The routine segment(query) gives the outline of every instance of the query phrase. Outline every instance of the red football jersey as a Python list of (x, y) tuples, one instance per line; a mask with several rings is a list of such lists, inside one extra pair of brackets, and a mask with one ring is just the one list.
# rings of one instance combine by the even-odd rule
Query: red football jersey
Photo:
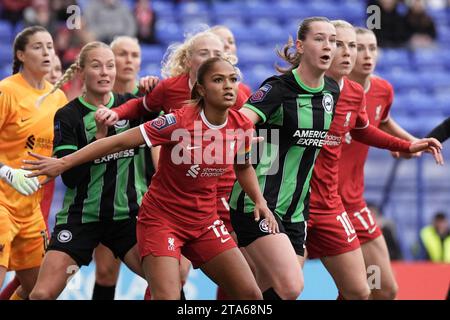
[[(166, 216), (162, 218), (178, 223), (183, 223), (189, 226), (195, 226), (200, 220), (209, 219), (216, 213), (216, 190), (219, 179), (225, 172), (231, 168), (238, 149), (244, 149), (243, 131), (249, 134), (245, 143), (245, 150), (248, 154), (251, 143), (251, 135), (253, 123), (241, 113), (235, 110), (229, 110), (228, 119), (223, 125), (217, 126), (210, 124), (203, 113), (198, 107), (187, 106), (141, 125), (140, 128), (146, 142), (150, 146), (162, 145), (159, 164), (159, 168), (153, 178), (149, 190), (145, 195), (142, 204), (146, 211), (152, 212), (156, 210), (165, 212)], [(145, 223), (145, 215), (138, 218)], [(235, 131), (240, 128), (240, 132)]]
[[(184, 74), (179, 76), (167, 78), (160, 81), (156, 87), (144, 97), (135, 100), (139, 107), (143, 106), (148, 111), (164, 111), (164, 113), (169, 113), (175, 110), (182, 108), (191, 97), (191, 89), (189, 83), (189, 74)], [(235, 180), (235, 175), (233, 170), (229, 170), (222, 178), (219, 183), (218, 190), (218, 198), (228, 198), (231, 189)], [(242, 83), (239, 83), (238, 92), (236, 102), (233, 108), (239, 110), (249, 97), (249, 88)], [(144, 109), (141, 113), (142, 115), (146, 112)], [(128, 104), (133, 104), (133, 101), (129, 101)], [(137, 111), (136, 117), (140, 114)]]
[(251, 96), (252, 94), (251, 88), (249, 86), (242, 82), (240, 82), (239, 85), (239, 91), (242, 91), (243, 93), (243, 94), (247, 95), (247, 98)]
[(343, 85), (336, 107), (335, 113), (323, 147), (320, 151), (315, 164), (313, 174), (311, 181), (311, 191), (309, 211), (313, 213), (342, 213), (344, 208), (338, 192), (338, 174), (341, 155), (342, 144), (344, 143), (345, 136), (351, 129), (364, 128), (368, 126), (369, 122), (365, 108), (365, 101), (363, 88), (357, 83), (344, 78)]
[[(367, 158), (369, 146), (356, 141), (352, 140), (350, 134), (347, 134), (342, 150), (342, 154), (339, 169), (339, 191), (345, 208), (349, 211), (355, 211), (365, 207), (366, 205), (364, 198), (364, 165)], [(393, 89), (390, 83), (383, 79), (372, 75), (370, 82), (370, 87), (365, 91), (366, 103), (366, 108), (370, 123), (378, 128), (380, 123), (388, 121), (391, 105), (393, 101)]]

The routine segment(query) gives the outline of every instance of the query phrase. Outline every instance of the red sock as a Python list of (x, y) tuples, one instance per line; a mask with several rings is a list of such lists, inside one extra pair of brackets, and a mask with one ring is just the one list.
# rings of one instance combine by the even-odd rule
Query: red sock
[(144, 297), (144, 300), (151, 300), (151, 294), (149, 286), (147, 286)]
[(221, 287), (218, 287), (217, 289), (216, 300), (230, 300), (230, 299), (225, 292)]
[(0, 300), (9, 300), (12, 295), (16, 290), (19, 287), (20, 283), (17, 277), (14, 277), (14, 279), (10, 281), (8, 285), (1, 291), (0, 296)]
[(340, 292), (338, 292), (338, 296), (336, 300), (346, 300)]

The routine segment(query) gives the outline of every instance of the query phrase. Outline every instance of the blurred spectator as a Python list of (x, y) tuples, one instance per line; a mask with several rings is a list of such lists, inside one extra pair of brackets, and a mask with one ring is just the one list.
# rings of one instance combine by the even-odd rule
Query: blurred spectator
[(50, 4), (51, 6), (51, 10), (54, 14), (55, 17), (58, 22), (63, 23), (66, 21), (70, 14), (68, 13), (67, 12), (67, 8), (72, 5), (77, 5), (77, 1), (73, 0), (52, 0)]
[(373, 1), (374, 0), (367, 2), (370, 4), (374, 4), (380, 6), (381, 20), (381, 29), (373, 29), (374, 32), (377, 38), (378, 44), (381, 47), (396, 47), (401, 46), (405, 44), (407, 40), (406, 25), (405, 17), (401, 15), (398, 11), (398, 0), (381, 0)]
[(385, 218), (382, 213), (379, 207), (372, 203), (367, 203), (367, 206), (370, 211), (372, 215), (375, 219), (378, 226), (380, 228), (385, 239), (389, 254), (391, 260), (402, 260), (403, 256), (397, 239), (397, 234), (396, 227), (393, 221)]
[(84, 10), (87, 26), (92, 33), (93, 33), (97, 40), (109, 43), (117, 36), (125, 35), (127, 36), (136, 37), (136, 23), (130, 10), (127, 5), (118, 0), (91, 0), (85, 10)]
[(421, 253), (420, 258), (434, 262), (441, 263), (450, 263), (450, 231), (448, 218), (446, 216), (444, 212), (438, 212), (434, 217), (431, 225), (426, 226), (421, 230), (420, 235), (420, 240), (422, 252)]
[(408, 11), (406, 15), (406, 24), (408, 37), (410, 46), (414, 48), (421, 47), (428, 47), (433, 45), (437, 35), (435, 25), (433, 19), (427, 14), (424, 0), (408, 0), (409, 6)]
[(76, 58), (82, 47), (89, 42), (95, 40), (95, 37), (88, 30), (84, 25), (84, 21), (82, 19), (82, 25), (80, 29), (69, 30), (65, 25), (61, 26), (55, 39), (55, 47), (58, 54), (61, 58), (61, 61), (64, 69), (66, 69)]
[(24, 9), (30, 5), (31, 4), (31, 0), (2, 0), (0, 1), (1, 5), (1, 18), (5, 20), (7, 20), (11, 23), (13, 27), (15, 27), (17, 23), (21, 21), (23, 19), (23, 15)]
[(50, 34), (55, 34), (57, 27), (57, 22), (50, 9), (49, 0), (32, 0), (30, 6), (24, 10), (24, 26), (27, 27), (35, 25), (39, 25), (47, 29)]
[(137, 26), (137, 37), (140, 42), (145, 43), (157, 43), (155, 35), (155, 30), (156, 14), (152, 7), (151, 0), (137, 0), (135, 7), (135, 14)]

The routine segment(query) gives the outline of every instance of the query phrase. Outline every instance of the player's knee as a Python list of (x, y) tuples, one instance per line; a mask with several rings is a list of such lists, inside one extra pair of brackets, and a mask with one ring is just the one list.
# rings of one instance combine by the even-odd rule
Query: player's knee
[(29, 296), (29, 299), (32, 300), (55, 300), (57, 297), (50, 292), (49, 290), (45, 290), (44, 288), (36, 288), (34, 289), (33, 289)]
[(345, 299), (346, 300), (368, 300), (370, 296), (371, 292), (371, 291), (368, 286), (363, 286), (365, 287), (356, 288), (358, 287), (345, 289), (340, 291)]
[(96, 271), (96, 283), (97, 283), (103, 286), (112, 286), (116, 285), (118, 274), (117, 269), (113, 267), (107, 266), (97, 266)]
[(296, 300), (300, 295), (303, 290), (304, 285), (302, 281), (287, 281), (278, 285), (274, 286), (274, 289), (282, 300)]
[(395, 282), (391, 284), (383, 286), (382, 288), (378, 290), (379, 289), (372, 290), (372, 295), (373, 299), (380, 300), (393, 300), (396, 298), (398, 290), (398, 286)]
[(246, 300), (262, 300), (263, 298), (262, 293), (256, 284), (256, 282), (254, 286), (248, 286), (245, 288), (241, 288), (239, 289), (237, 299)]
[(180, 293), (179, 291), (169, 290), (159, 289), (161, 290), (155, 290), (151, 292), (152, 299), (155, 300), (180, 300)]

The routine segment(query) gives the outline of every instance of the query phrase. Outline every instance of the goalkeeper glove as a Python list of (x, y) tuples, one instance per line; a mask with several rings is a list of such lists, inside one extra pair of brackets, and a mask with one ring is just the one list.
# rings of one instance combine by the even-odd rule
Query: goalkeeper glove
[(14, 169), (4, 164), (0, 169), (0, 178), (2, 179), (17, 191), (23, 195), (27, 196), (32, 194), (38, 190), (40, 186), (39, 180), (35, 177), (31, 178), (25, 176), (31, 172), (25, 170), (19, 169)]

